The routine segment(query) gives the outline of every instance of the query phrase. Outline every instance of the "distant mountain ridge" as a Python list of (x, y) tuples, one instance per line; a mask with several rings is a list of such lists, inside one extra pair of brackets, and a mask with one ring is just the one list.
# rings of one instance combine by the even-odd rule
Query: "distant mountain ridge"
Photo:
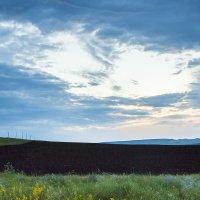
[(120, 141), (102, 142), (105, 144), (116, 144), (133, 145), (138, 145), (142, 144), (147, 145), (200, 145), (200, 138), (196, 138), (194, 139), (153, 139), (137, 140)]

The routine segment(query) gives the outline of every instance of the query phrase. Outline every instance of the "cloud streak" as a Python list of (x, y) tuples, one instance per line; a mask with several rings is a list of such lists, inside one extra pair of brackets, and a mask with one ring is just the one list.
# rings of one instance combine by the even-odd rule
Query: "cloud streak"
[(199, 29), (197, 27), (200, 16), (198, 9), (199, 3), (198, 1), (182, 1), (175, 2), (171, 0), (169, 1), (162, 1), (154, 0), (150, 2), (146, 0), (138, 1), (129, 1), (107, 2), (103, 1), (98, 3), (81, 1), (55, 1), (53, 0), (40, 2), (38, 1), (32, 0), (28, 2), (24, 1), (17, 2), (13, 4), (12, 0), (7, 1), (1, 1), (0, 6), (1, 16), (8, 19), (13, 18), (20, 21), (24, 21), (28, 20), (40, 27), (43, 32), (61, 29), (65, 27), (70, 26), (74, 23), (84, 24), (85, 27), (84, 32), (90, 32), (98, 29), (97, 36), (102, 39), (115, 38), (121, 41), (131, 43), (141, 43), (153, 48), (156, 48), (160, 46), (166, 46), (165, 49), (176, 48), (191, 48), (194, 46), (199, 47)]

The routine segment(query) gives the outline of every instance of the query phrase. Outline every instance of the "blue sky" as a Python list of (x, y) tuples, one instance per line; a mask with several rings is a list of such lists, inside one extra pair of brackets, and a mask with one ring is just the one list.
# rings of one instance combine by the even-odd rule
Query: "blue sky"
[(57, 0), (1, 0), (0, 5), (0, 134), (5, 137), (8, 131), (14, 136), (23, 132), (36, 139), (64, 141), (98, 142), (116, 140), (120, 140), (156, 138), (194, 138), (199, 137), (200, 129), (200, 30), (199, 26), (200, 16), (200, 2), (196, 0), (180, 0), (176, 1), (152, 0), (138, 0), (134, 1), (128, 0), (109, 1)]

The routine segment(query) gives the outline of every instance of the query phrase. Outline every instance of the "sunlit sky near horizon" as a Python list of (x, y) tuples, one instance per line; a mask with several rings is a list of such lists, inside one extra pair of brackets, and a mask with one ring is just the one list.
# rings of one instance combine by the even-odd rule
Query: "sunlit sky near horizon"
[(8, 130), (11, 136), (15, 136), (17, 131), (19, 137), (23, 131), (34, 139), (63, 141), (86, 142), (95, 142), (158, 138), (200, 138), (200, 2), (196, 0), (164, 0), (120, 0), (116, 1), (68, 0), (1, 0), (0, 5), (0, 136), (7, 136)]

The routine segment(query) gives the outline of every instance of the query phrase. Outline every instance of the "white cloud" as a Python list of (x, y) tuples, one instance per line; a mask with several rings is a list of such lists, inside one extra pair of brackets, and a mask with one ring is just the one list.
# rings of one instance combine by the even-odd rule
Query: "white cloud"
[[(99, 97), (112, 96), (134, 97), (160, 95), (160, 94), (190, 91), (189, 84), (193, 81), (192, 69), (186, 69), (188, 61), (198, 56), (200, 52), (193, 50), (185, 50), (175, 53), (165, 53), (159, 54), (159, 52), (145, 50), (145, 46), (121, 44), (115, 40), (102, 40), (98, 38), (95, 31), (90, 33), (84, 33), (84, 26), (78, 25), (69, 30), (44, 34), (37, 27), (30, 23), (20, 23), (13, 21), (4, 21), (0, 23), (0, 31), (5, 30), (10, 32), (4, 43), (1, 43), (0, 51), (4, 53), (1, 59), (2, 62), (29, 67), (46, 72), (72, 84), (81, 84), (86, 87), (72, 87), (70, 92), (81, 95), (86, 95)], [(87, 76), (82, 76), (82, 72), (88, 72), (97, 77), (100, 73), (108, 74), (102, 82), (96, 86), (91, 86)], [(172, 75), (177, 69), (181, 59), (183, 72), (174, 76)], [(111, 63), (110, 69), (104, 62), (106, 57), (104, 50), (108, 52), (107, 61)], [(118, 85), (121, 90), (113, 90), (113, 85)], [(95, 54), (91, 51), (90, 46), (94, 46)], [(99, 59), (95, 59), (94, 55), (98, 55)], [(134, 85), (133, 80), (138, 82)]]
[[(48, 33), (43, 33), (37, 26), (30, 23), (17, 22), (13, 21), (0, 21), (0, 35), (2, 36), (0, 40), (0, 58), (1, 62), (13, 65), (22, 65), (33, 70), (45, 72), (59, 78), (62, 82), (67, 82), (74, 87), (69, 87), (68, 92), (82, 96), (90, 96), (102, 99), (106, 97), (114, 96), (132, 98), (153, 96), (165, 94), (190, 92), (195, 89), (190, 84), (196, 79), (194, 73), (199, 72), (198, 67), (192, 68), (188, 68), (188, 62), (199, 58), (199, 50), (184, 50), (170, 53), (168, 52), (149, 51), (145, 50), (145, 46), (132, 44), (128, 45), (119, 41), (110, 39), (103, 39), (98, 37), (98, 30), (89, 32), (85, 32), (84, 26), (80, 25), (75, 26), (68, 30), (56, 31)], [(173, 108), (170, 103), (163, 108), (156, 108), (152, 106), (138, 105), (120, 105), (114, 107), (120, 108), (124, 111), (139, 110), (150, 113), (148, 116), (133, 118), (133, 114), (114, 110), (110, 114), (107, 110), (99, 116), (121, 117), (124, 119), (114, 125), (115, 127), (109, 124), (100, 126), (99, 120), (94, 126), (82, 126), (67, 127), (60, 125), (63, 133), (68, 132), (72, 129), (76, 132), (91, 132), (88, 136), (92, 135), (92, 131), (98, 133), (101, 131), (112, 132), (112, 136), (116, 133), (115, 137), (120, 136), (121, 132), (125, 131), (124, 137), (133, 132), (141, 131), (141, 134), (136, 137), (141, 138), (150, 131), (149, 137), (154, 136), (153, 131), (155, 130), (155, 137), (158, 132), (166, 132), (162, 135), (167, 135), (167, 130), (171, 130), (178, 135), (180, 129), (174, 126), (184, 123), (185, 131), (191, 125), (197, 126), (199, 122), (199, 109), (193, 109), (188, 107), (182, 108), (183, 103), (188, 104), (181, 99), (180, 103), (176, 101)], [(101, 83), (94, 85), (90, 84), (91, 79)], [(103, 136), (100, 137), (94, 136), (93, 141), (98, 140), (102, 140)], [(121, 89), (112, 89), (117, 87)], [(92, 116), (96, 116), (94, 112)], [(163, 121), (164, 125), (160, 125)], [(151, 127), (147, 129), (143, 127)]]

